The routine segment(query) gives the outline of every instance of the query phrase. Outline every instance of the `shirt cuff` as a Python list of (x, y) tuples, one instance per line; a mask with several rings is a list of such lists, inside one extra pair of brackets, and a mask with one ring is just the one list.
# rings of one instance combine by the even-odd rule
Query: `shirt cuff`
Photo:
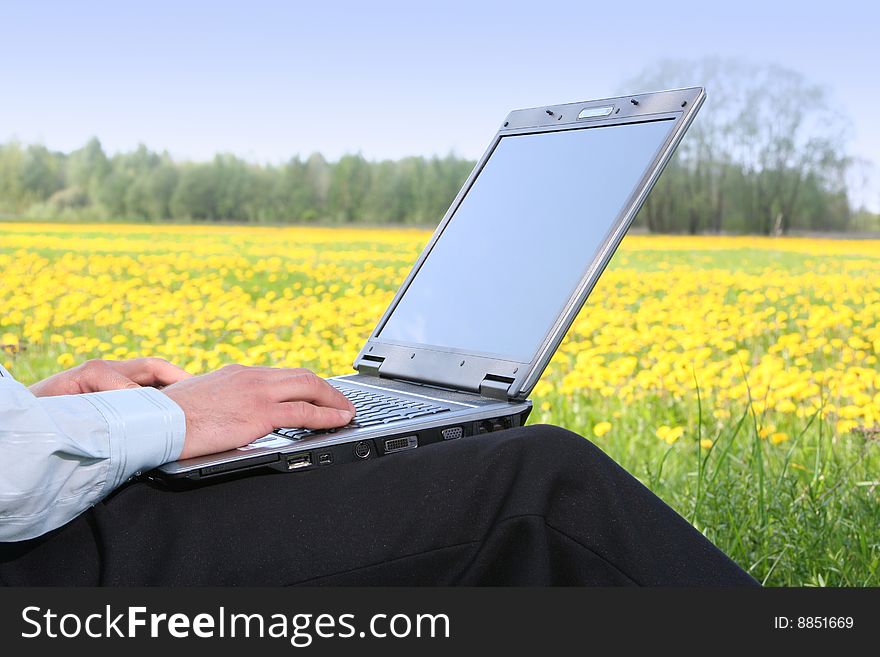
[(108, 475), (106, 493), (110, 492), (131, 477), (178, 458), (184, 446), (185, 428), (185, 416), (182, 409), (165, 394), (151, 386), (77, 395), (88, 400), (101, 414), (109, 425), (110, 445), (110, 471)]

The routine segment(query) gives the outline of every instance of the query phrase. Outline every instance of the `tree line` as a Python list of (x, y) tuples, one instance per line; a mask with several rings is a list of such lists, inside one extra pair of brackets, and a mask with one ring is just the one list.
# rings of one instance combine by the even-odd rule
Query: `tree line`
[(68, 154), (48, 150), (44, 145), (0, 144), (0, 213), (10, 216), (66, 220), (229, 221), (256, 223), (309, 223), (436, 224), (475, 163), (456, 157), (410, 157), (399, 160), (372, 162), (359, 155), (346, 155), (331, 163), (318, 153), (303, 159), (295, 157), (280, 165), (258, 165), (229, 154), (218, 155), (209, 162), (176, 162), (166, 153), (158, 153), (141, 146), (134, 151), (108, 156), (97, 139), (92, 139), (83, 147)]
[[(441, 218), (475, 163), (458, 157), (410, 157), (398, 160), (369, 161), (357, 153), (330, 162), (318, 153), (276, 165), (252, 163), (227, 153), (206, 162), (180, 162), (142, 146), (131, 152), (108, 155), (96, 138), (71, 153), (52, 152), (43, 145), (0, 144), (0, 215), (65, 220), (232, 221), (255, 223), (303, 223), (435, 225)], [(695, 233), (713, 232), (779, 234), (795, 230), (844, 231), (854, 227), (846, 180), (853, 163), (844, 151), (846, 122), (839, 108), (832, 108), (825, 91), (788, 70), (712, 59), (695, 62), (663, 62), (626, 84), (629, 91), (687, 86), (701, 81), (708, 89), (708, 100), (636, 221), (652, 232)]]

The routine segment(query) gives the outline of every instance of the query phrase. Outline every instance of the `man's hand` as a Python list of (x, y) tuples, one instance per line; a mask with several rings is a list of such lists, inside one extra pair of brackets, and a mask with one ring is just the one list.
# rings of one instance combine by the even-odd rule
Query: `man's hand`
[(90, 360), (69, 370), (56, 374), (30, 386), (29, 390), (36, 396), (51, 396), (99, 392), (145, 386), (165, 386), (179, 382), (191, 375), (184, 370), (160, 358), (141, 358), (125, 361), (99, 360)]
[(283, 369), (230, 365), (214, 372), (192, 377), (162, 390), (183, 409), (186, 419), (186, 433), (182, 459), (220, 452), (245, 445), (279, 427), (326, 429), (347, 425), (354, 416), (355, 409), (345, 396), (320, 377), (305, 369)]

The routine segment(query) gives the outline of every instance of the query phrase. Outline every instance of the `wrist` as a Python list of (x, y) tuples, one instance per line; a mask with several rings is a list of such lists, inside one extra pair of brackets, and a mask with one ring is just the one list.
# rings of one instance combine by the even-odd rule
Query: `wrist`
[(86, 393), (79, 396), (93, 405), (104, 417), (110, 429), (111, 461), (119, 465), (108, 479), (109, 491), (137, 473), (177, 459), (182, 450), (186, 431), (186, 419), (182, 409), (171, 399), (156, 389), (144, 387), (95, 393)]

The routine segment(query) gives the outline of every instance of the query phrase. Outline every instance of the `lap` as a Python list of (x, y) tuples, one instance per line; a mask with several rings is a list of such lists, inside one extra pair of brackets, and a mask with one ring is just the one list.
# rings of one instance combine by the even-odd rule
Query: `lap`
[(559, 427), (535, 425), (420, 448), (361, 463), (286, 474), (267, 473), (176, 492), (144, 481), (123, 488), (63, 528), (27, 544), (0, 545), (0, 581), (10, 583), (287, 585), (298, 584), (333, 584), (636, 583), (651, 584), (750, 583), (750, 579), (688, 523), (587, 440)]
[[(130, 574), (129, 564), (136, 560), (141, 575), (150, 581), (291, 584), (324, 578), (359, 569), (383, 568), (383, 563), (396, 562), (386, 576), (412, 579), (420, 562), (430, 559), (468, 560), (498, 516), (544, 513), (543, 500), (522, 494), (524, 478), (554, 478), (551, 471), (564, 452), (593, 450), (584, 439), (558, 428), (534, 426), (424, 447), (367, 462), (295, 473), (253, 476), (184, 491), (168, 491), (149, 485), (130, 486), (93, 510), (97, 531), (109, 543), (103, 551), (109, 566), (103, 575), (110, 581), (124, 581)], [(538, 456), (544, 452), (555, 453), (552, 458)], [(207, 559), (195, 555), (216, 555)]]

